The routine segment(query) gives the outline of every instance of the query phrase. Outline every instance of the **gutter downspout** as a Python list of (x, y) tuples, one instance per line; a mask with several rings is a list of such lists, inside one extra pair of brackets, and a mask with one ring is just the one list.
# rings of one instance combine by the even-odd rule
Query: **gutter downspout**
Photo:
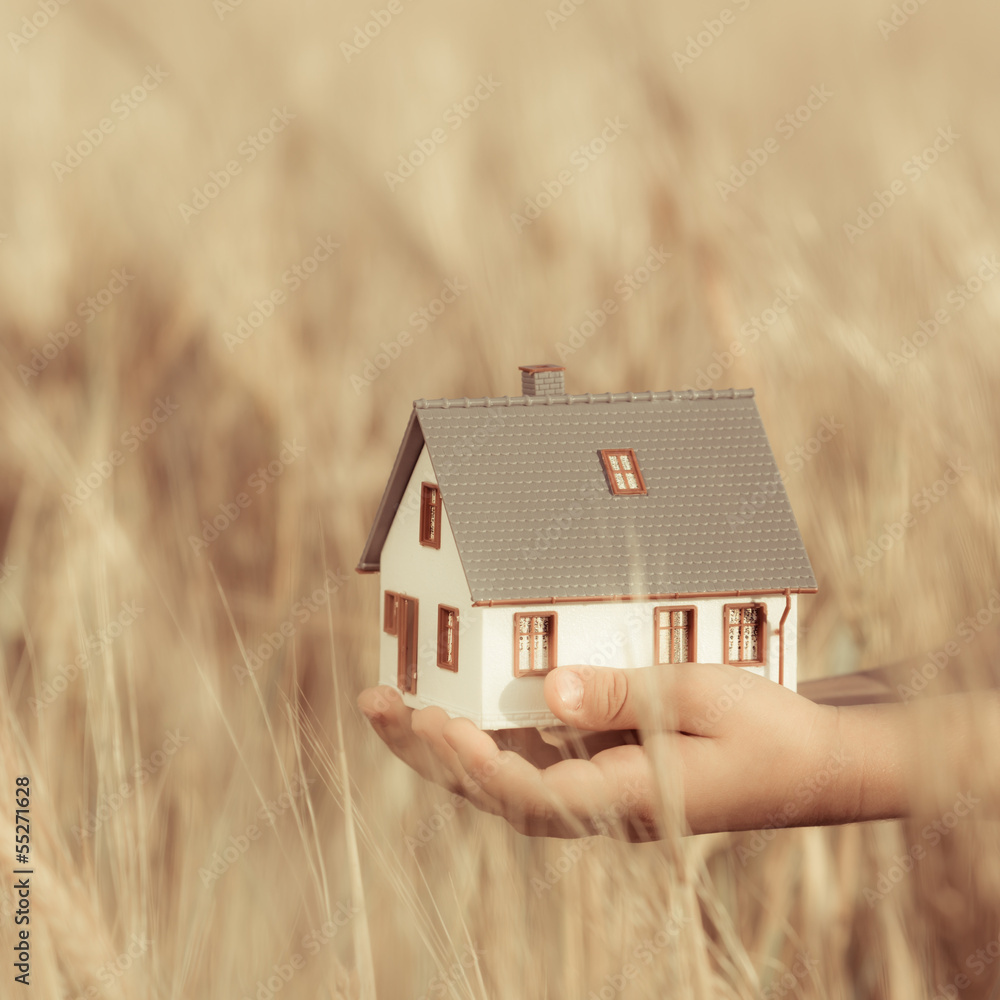
[(784, 680), (785, 624), (791, 609), (791, 599), (790, 588), (784, 591), (786, 603), (778, 628), (779, 638), (779, 674), (778, 683), (784, 686)]

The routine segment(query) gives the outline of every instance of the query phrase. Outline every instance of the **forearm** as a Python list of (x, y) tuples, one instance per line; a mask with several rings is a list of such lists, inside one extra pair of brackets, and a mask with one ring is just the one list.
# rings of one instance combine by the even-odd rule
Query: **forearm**
[(849, 706), (838, 708), (838, 743), (844, 766), (828, 807), (835, 814), (825, 822), (858, 822), (902, 817), (909, 814), (916, 759), (911, 715), (905, 706), (895, 704)]
[(846, 821), (862, 821), (906, 816), (912, 811), (946, 809), (961, 792), (988, 799), (998, 785), (1000, 754), (996, 745), (1000, 735), (1000, 697), (994, 692), (980, 692), (927, 699), (907, 705), (895, 704), (842, 707), (839, 711), (840, 746), (847, 762), (834, 806), (845, 813)]

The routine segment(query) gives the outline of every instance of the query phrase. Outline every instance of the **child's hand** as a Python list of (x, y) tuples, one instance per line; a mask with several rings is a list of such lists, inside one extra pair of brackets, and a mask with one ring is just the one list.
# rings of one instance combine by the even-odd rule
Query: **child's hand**
[(391, 750), (425, 776), (465, 795), (482, 809), (502, 816), (522, 833), (566, 837), (613, 831), (618, 817), (633, 840), (659, 835), (662, 812), (652, 755), (660, 767), (675, 768), (665, 787), (682, 787), (685, 820), (693, 833), (844, 822), (901, 815), (906, 811), (901, 740), (894, 718), (877, 705), (840, 708), (818, 705), (743, 668), (706, 664), (685, 664), (635, 669), (563, 666), (546, 675), (545, 696), (550, 709), (567, 726), (583, 731), (642, 730), (644, 745), (618, 745), (598, 752), (590, 759), (567, 759), (536, 735), (517, 751), (500, 749), (494, 739), (464, 719), (451, 719), (439, 708), (411, 710), (391, 687), (363, 691), (358, 703)]

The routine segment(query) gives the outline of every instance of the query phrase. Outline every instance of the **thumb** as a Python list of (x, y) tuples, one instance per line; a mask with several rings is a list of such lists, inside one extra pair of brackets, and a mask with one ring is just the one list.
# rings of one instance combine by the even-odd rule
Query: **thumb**
[(650, 716), (668, 706), (658, 703), (666, 700), (659, 691), (663, 668), (653, 668), (658, 672), (656, 677), (652, 676), (649, 668), (631, 669), (580, 665), (557, 667), (546, 675), (544, 689), (547, 705), (562, 722), (578, 729), (595, 731), (635, 729), (652, 721)]

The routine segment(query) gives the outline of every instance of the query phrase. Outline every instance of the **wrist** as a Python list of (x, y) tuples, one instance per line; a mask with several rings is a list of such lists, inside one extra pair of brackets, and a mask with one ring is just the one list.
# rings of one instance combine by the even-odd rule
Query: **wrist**
[(903, 711), (899, 705), (859, 705), (834, 708), (837, 715), (835, 754), (843, 763), (828, 807), (837, 815), (826, 818), (826, 822), (861, 822), (902, 817), (909, 813), (907, 763), (912, 756), (907, 752)]

